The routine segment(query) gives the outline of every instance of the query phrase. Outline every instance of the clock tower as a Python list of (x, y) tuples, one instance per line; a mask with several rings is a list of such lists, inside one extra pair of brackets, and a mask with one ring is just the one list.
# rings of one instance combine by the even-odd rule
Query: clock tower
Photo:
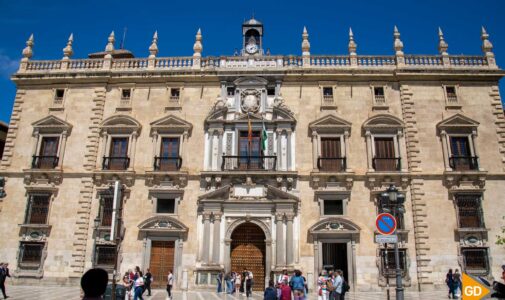
[(263, 24), (254, 18), (254, 17), (249, 20), (245, 21), (242, 26), (243, 42), (241, 53), (241, 55), (264, 55), (262, 38), (263, 36)]

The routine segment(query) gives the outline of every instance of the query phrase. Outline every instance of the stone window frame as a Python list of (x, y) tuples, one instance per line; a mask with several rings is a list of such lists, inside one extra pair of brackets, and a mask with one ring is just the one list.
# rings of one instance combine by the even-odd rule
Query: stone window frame
[[(23, 221), (23, 225), (36, 227), (42, 225), (49, 225), (49, 221), (51, 214), (52, 203), (56, 197), (56, 193), (50, 190), (31, 190), (27, 192), (27, 203), (25, 209), (25, 215)], [(48, 210), (45, 223), (41, 224), (37, 223), (30, 223), (28, 222), (31, 210), (33, 196), (49, 196)]]
[[(165, 110), (174, 110), (180, 109), (182, 97), (183, 97), (185, 88), (184, 83), (180, 82), (171, 82), (166, 84), (166, 88), (165, 91), (166, 95), (165, 97), (167, 105), (166, 104)], [(179, 91), (179, 97), (177, 98), (173, 98), (172, 95), (172, 90), (176, 90), (177, 88)]]
[[(460, 88), (459, 84), (451, 83), (442, 83), (442, 87), (445, 103), (446, 108), (461, 108), (461, 99), (459, 90)], [(456, 101), (451, 101), (447, 93), (447, 87), (454, 87), (455, 91), (456, 99)]]
[(101, 244), (95, 243), (93, 250), (93, 267), (97, 267), (102, 268), (108, 271), (113, 271), (114, 266), (114, 262), (112, 265), (100, 264), (96, 263), (98, 262), (98, 248), (114, 248), (114, 251), (117, 251), (116, 245), (114, 244)]
[[(100, 126), (100, 141), (99, 145), (101, 149), (97, 152), (101, 154), (100, 159), (97, 159), (96, 169), (102, 170), (103, 157), (109, 157), (110, 153), (112, 138), (119, 138), (124, 137), (128, 138), (128, 148), (127, 153), (130, 160), (127, 170), (130, 171), (134, 170), (135, 156), (137, 140), (142, 127), (140, 123), (135, 119), (129, 116), (123, 115), (113, 115), (102, 122)], [(122, 170), (114, 170), (118, 172)]]
[[(385, 267), (385, 262), (383, 252), (384, 254), (386, 248), (381, 244), (377, 249), (378, 253), (377, 253), (379, 261), (378, 264), (379, 272), (379, 276), (383, 279), (385, 280), (386, 278), (385, 270), (384, 265)], [(399, 247), (399, 252), (404, 252), (404, 262), (405, 268), (402, 272), (402, 278), (409, 278), (409, 271), (411, 263), (410, 262), (410, 258), (408, 248), (407, 246), (403, 246)], [(389, 274), (388, 278), (395, 278), (395, 269), (393, 269), (393, 271)], [(392, 247), (388, 247), (388, 252), (390, 252), (394, 253), (394, 248)], [(395, 284), (391, 282), (390, 282), (390, 284)]]
[[(58, 159), (58, 163), (54, 169), (63, 169), (63, 161), (66, 148), (67, 139), (72, 129), (72, 125), (54, 116), (51, 115), (33, 123), (32, 122), (33, 130), (32, 137), (34, 138), (33, 142), (32, 151), (32, 156), (39, 156), (42, 144), (43, 137), (59, 137), (57, 155)], [(30, 162), (30, 170), (32, 167), (33, 158)]]
[[(136, 87), (136, 84), (132, 83), (130, 84), (122, 84), (118, 85), (119, 95), (119, 104), (117, 108), (116, 107), (116, 111), (127, 110), (131, 110), (132, 106), (133, 99)], [(123, 91), (128, 89), (130, 90), (130, 94), (128, 98), (124, 97), (123, 96)]]
[[(347, 215), (349, 202), (350, 202), (351, 194), (350, 192), (328, 191), (315, 191), (315, 198), (319, 205), (319, 219), (325, 219), (329, 217), (342, 217)], [(324, 214), (324, 204), (325, 200), (341, 200), (342, 204), (343, 214)]]
[[(68, 91), (69, 93), (69, 88), (67, 87), (56, 87), (52, 89), (53, 93), (53, 99), (50, 110), (51, 109), (60, 109), (64, 107), (65, 101), (67, 97)], [(60, 97), (62, 98), (57, 97), (57, 91), (59, 90), (63, 90), (63, 97)]]
[(367, 162), (368, 172), (385, 172), (383, 171), (376, 171), (373, 165), (373, 160), (375, 157), (375, 138), (378, 137), (393, 138), (395, 153), (396, 158), (400, 158), (401, 169), (397, 171), (386, 171), (389, 172), (408, 172), (408, 167), (406, 144), (404, 133), (405, 126), (403, 121), (395, 116), (388, 114), (379, 114), (374, 116), (373, 116), (363, 123), (364, 136), (366, 140), (367, 158)]
[[(23, 275), (30, 276), (34, 276), (38, 278), (42, 278), (42, 276), (44, 265), (47, 255), (47, 249), (48, 245), (47, 241), (26, 241), (22, 240), (19, 244), (17, 254), (17, 268), (16, 272), (19, 277)], [(42, 246), (41, 251), (40, 263), (26, 263), (22, 262), (23, 252), (24, 250), (23, 245), (26, 244), (37, 244)], [(28, 274), (23, 274), (26, 272)]]
[[(149, 197), (152, 203), (152, 214), (155, 216), (164, 216), (175, 217), (179, 215), (179, 207), (181, 202), (184, 198), (184, 190), (174, 190), (166, 189), (168, 190), (160, 189), (151, 189), (149, 192)], [(157, 213), (157, 201), (160, 199), (174, 199), (174, 213)]]
[[(372, 109), (375, 110), (385, 110), (389, 109), (388, 98), (389, 98), (387, 95), (389, 91), (389, 87), (386, 83), (378, 82), (374, 82), (370, 84), (370, 88), (372, 101)], [(379, 102), (377, 98), (376, 100), (375, 92), (375, 88), (382, 88), (383, 90), (384, 96), (384, 100)]]
[[(321, 109), (330, 108), (330, 109), (335, 108), (336, 108), (336, 99), (337, 83), (335, 82), (319, 82), (320, 100), (321, 105)], [(330, 100), (330, 98), (326, 99), (324, 93), (324, 89), (326, 89), (327, 88), (331, 88), (332, 96)]]
[(449, 159), (452, 155), (452, 149), (450, 139), (452, 137), (467, 137), (470, 149), (470, 155), (477, 158), (478, 171), (486, 171), (481, 167), (477, 145), (478, 129), (479, 123), (468, 117), (458, 113), (443, 120), (436, 125), (437, 131), (441, 140), (444, 162), (445, 171), (450, 172), (455, 171), (451, 168)]
[(470, 229), (481, 229), (485, 231), (486, 231), (485, 224), (483, 208), (484, 197), (484, 193), (481, 189), (481, 191), (477, 190), (470, 190), (466, 191), (457, 191), (450, 193), (451, 200), (452, 200), (454, 205), (456, 217), (456, 222), (457, 228), (458, 230), (462, 230), (469, 229), (468, 227), (460, 227), (460, 219), (458, 203), (457, 197), (463, 195), (471, 195), (478, 196), (479, 200), (479, 206), (478, 208), (480, 216), (482, 225), (481, 227), (470, 227)]
[[(477, 247), (459, 247), (459, 254), (461, 261), (460, 261), (463, 272), (473, 275), (480, 276), (487, 276), (491, 274), (491, 261), (490, 248), (486, 246), (479, 246)], [(478, 249), (485, 250), (486, 252), (486, 257), (485, 255), (486, 263), (486, 269), (478, 270), (480, 271), (467, 270), (466, 263), (466, 258), (464, 254), (465, 249), (466, 250), (470, 250), (471, 249)]]

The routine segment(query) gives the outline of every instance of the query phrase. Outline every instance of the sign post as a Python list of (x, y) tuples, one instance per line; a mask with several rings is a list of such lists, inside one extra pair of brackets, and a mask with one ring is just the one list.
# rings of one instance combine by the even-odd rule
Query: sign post
[(383, 235), (390, 235), (394, 233), (396, 229), (397, 225), (396, 218), (392, 215), (388, 213), (382, 213), (377, 216), (376, 221), (376, 227), (379, 233)]
[(387, 288), (386, 290), (387, 294), (387, 299), (390, 300), (389, 281), (389, 274), (388, 251), (387, 244), (392, 242), (396, 246), (398, 242), (398, 236), (393, 234), (396, 230), (397, 225), (396, 218), (392, 215), (388, 213), (382, 213), (377, 216), (376, 221), (376, 227), (380, 235), (375, 235), (375, 242), (378, 243), (385, 244), (385, 252), (384, 256), (386, 284)]

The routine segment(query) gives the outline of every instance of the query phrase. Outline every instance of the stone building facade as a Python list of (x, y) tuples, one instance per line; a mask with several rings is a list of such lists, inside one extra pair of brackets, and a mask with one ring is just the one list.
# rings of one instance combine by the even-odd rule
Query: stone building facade
[[(450, 56), (443, 34), (439, 31), (439, 55), (405, 55), (398, 28), (393, 29), (394, 56), (358, 56), (357, 44), (350, 30), (348, 55), (319, 56), (311, 54), (307, 29), (302, 30), (302, 56), (274, 56), (263, 49), (263, 24), (253, 18), (243, 24), (243, 49), (236, 56), (202, 57), (202, 32), (196, 34), (193, 57), (158, 57), (158, 36), (155, 32), (147, 58), (134, 58), (130, 51), (114, 49), (114, 34), (110, 34), (105, 51), (93, 54), (87, 59), (71, 59), (73, 36), (69, 38), (62, 60), (32, 60), (33, 36), (28, 40), (18, 72), (11, 77), (18, 86), (0, 173), (5, 179), (6, 197), (0, 200), (0, 259), (10, 262), (16, 282), (73, 283), (89, 268), (99, 266), (112, 270), (116, 253), (119, 273), (135, 266), (150, 267), (160, 284), (168, 269), (174, 269), (177, 289), (213, 286), (217, 272), (253, 270), (257, 289), (283, 269), (302, 269), (312, 288), (321, 269), (341, 268), (354, 290), (378, 290), (384, 287), (393, 262), (386, 263), (384, 245), (374, 243), (376, 215), (380, 212), (380, 194), (393, 184), (406, 196), (406, 214), (398, 218), (402, 274), (407, 288), (427, 290), (443, 284), (448, 268), (459, 268), (469, 273), (498, 278), (505, 250), (493, 242), (502, 225), (505, 207), (500, 204), (505, 193), (505, 121), (497, 82), (505, 73), (497, 67), (488, 34), (482, 29), (482, 56)], [(118, 220), (117, 231), (110, 228)]]

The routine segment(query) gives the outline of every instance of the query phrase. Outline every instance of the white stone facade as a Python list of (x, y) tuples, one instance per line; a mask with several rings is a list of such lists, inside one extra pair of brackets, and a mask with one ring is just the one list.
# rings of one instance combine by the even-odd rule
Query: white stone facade
[[(386, 285), (381, 266), (381, 246), (374, 243), (377, 196), (393, 183), (406, 195), (400, 248), (405, 252), (404, 281), (407, 288), (428, 290), (443, 284), (448, 268), (457, 268), (499, 279), (505, 255), (505, 248), (494, 244), (495, 236), (501, 232), (505, 207), (500, 203), (505, 192), (505, 121), (497, 81), (505, 74), (496, 64), (487, 33), (483, 30), (483, 56), (450, 56), (440, 30), (440, 55), (424, 56), (404, 54), (399, 32), (394, 28), (394, 56), (360, 56), (351, 30), (348, 56), (312, 56), (306, 28), (302, 36), (302, 57), (263, 55), (263, 26), (254, 19), (244, 23), (244, 48), (241, 56), (215, 58), (202, 56), (202, 33), (198, 31), (192, 57), (158, 57), (157, 34), (153, 37), (149, 58), (116, 58), (112, 33), (102, 58), (71, 59), (73, 35), (69, 40), (62, 60), (46, 61), (32, 60), (33, 37), (26, 43), (19, 71), (11, 77), (18, 87), (0, 173), (6, 180), (6, 197), (0, 200), (0, 259), (9, 262), (18, 281), (71, 283), (97, 263), (97, 246), (115, 245), (107, 237), (111, 227), (94, 225), (94, 218), (105, 216), (103, 196), (112, 182), (119, 180), (124, 189), (120, 213), (124, 228), (118, 271), (122, 273), (136, 265), (144, 269), (152, 263), (154, 242), (166, 241), (170, 245), (177, 288), (207, 287), (219, 270), (231, 271), (234, 231), (244, 224), (255, 224), (264, 235), (263, 253), (265, 281), (283, 269), (302, 269), (312, 287), (331, 250), (336, 252), (354, 290), (378, 290)], [(464, 212), (457, 205), (463, 197), (476, 199), (479, 224), (461, 225)], [(467, 270), (467, 251), (483, 251), (486, 268)], [(159, 198), (173, 201), (170, 211), (161, 213)], [(45, 220), (31, 222), (35, 205), (43, 213)], [(328, 206), (341, 200), (341, 213), (331, 213)], [(381, 145), (387, 145), (390, 156), (381, 159)], [(339, 144), (331, 150), (339, 155), (328, 155), (329, 140)], [(25, 249), (32, 251), (27, 261), (22, 261)]]

